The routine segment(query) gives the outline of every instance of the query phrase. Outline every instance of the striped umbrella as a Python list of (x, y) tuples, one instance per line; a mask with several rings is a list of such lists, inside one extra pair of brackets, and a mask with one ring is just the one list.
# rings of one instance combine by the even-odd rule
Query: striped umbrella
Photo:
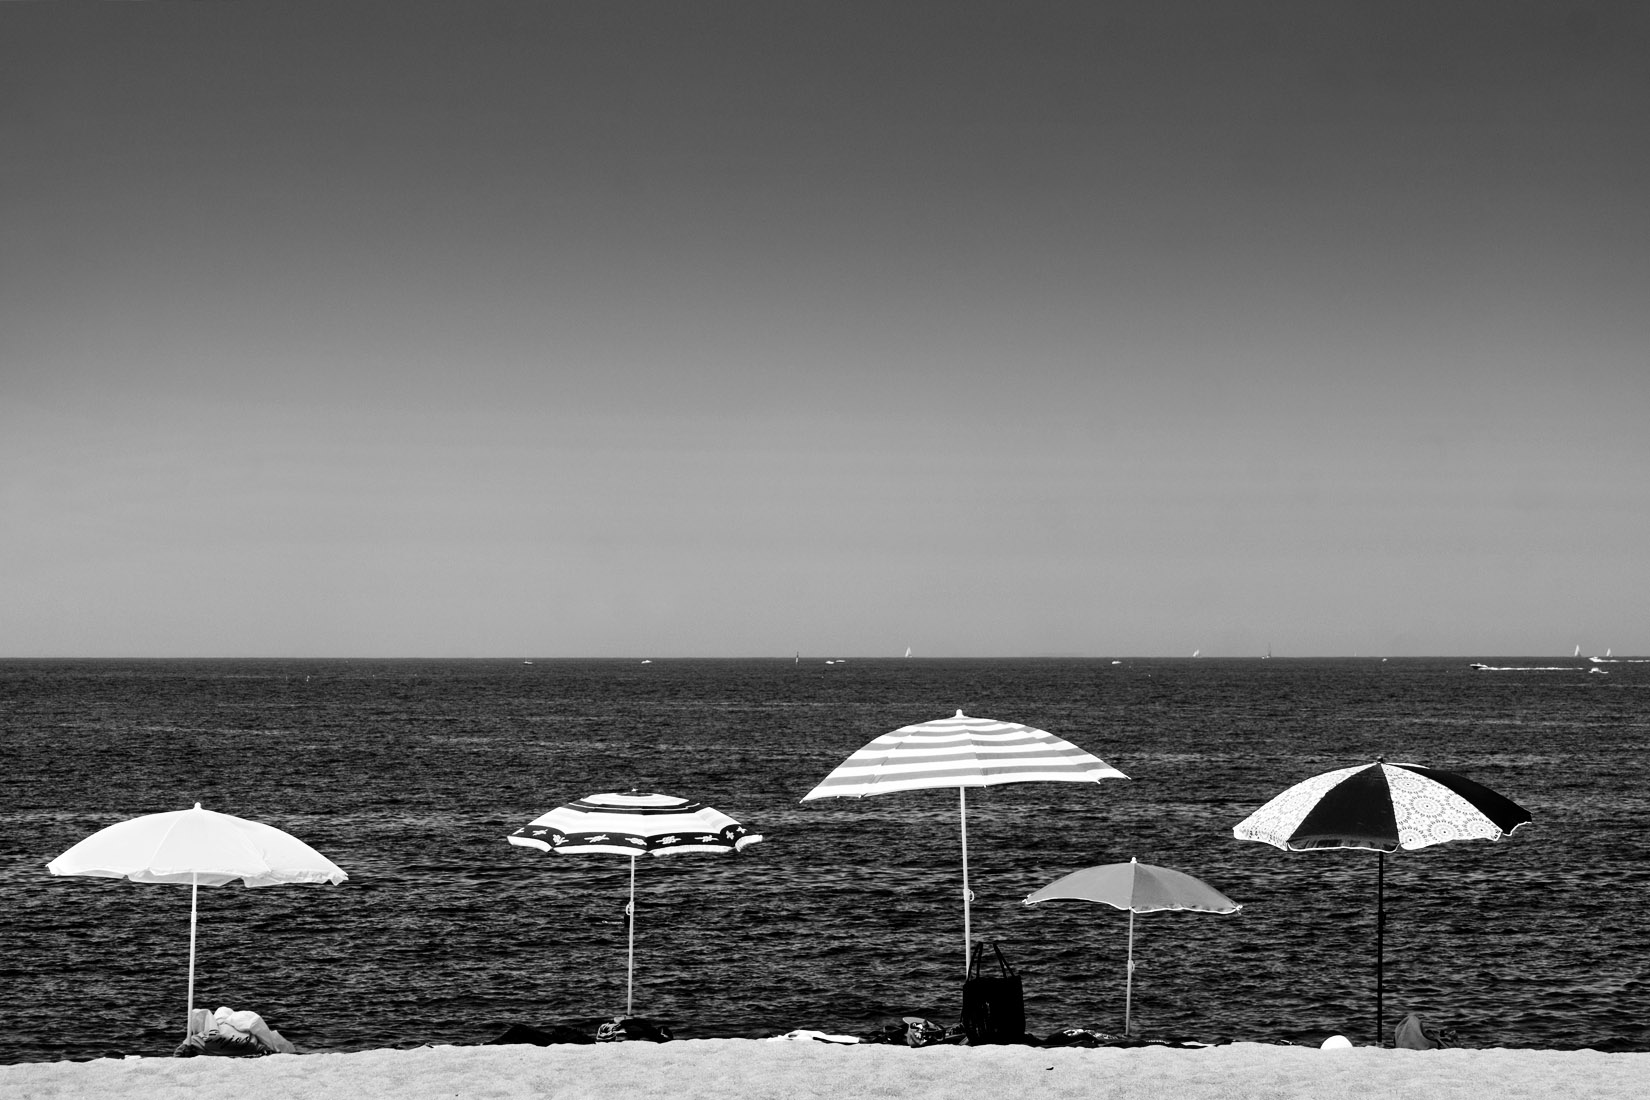
[(561, 853), (603, 853), (630, 857), (630, 899), (626, 907), (629, 935), (627, 970), (627, 1016), (633, 1008), (635, 908), (635, 868), (638, 856), (689, 853), (723, 854), (740, 851), (764, 838), (732, 818), (704, 804), (664, 794), (632, 792), (594, 794), (552, 810), (518, 829), (506, 838), (511, 844)]
[(801, 800), (805, 801), (827, 797), (855, 797), (921, 789), (958, 787), (961, 830), (965, 976), (969, 963), (972, 939), (967, 855), (966, 788), (1023, 782), (1089, 782), (1107, 778), (1127, 778), (1123, 773), (1074, 745), (1043, 730), (1019, 724), (969, 717), (960, 710), (951, 718), (906, 726), (878, 737), (846, 759)]
[(1265, 842), (1285, 850), (1358, 849), (1378, 851), (1376, 939), (1377, 955), (1376, 1044), (1383, 1044), (1384, 858), (1387, 851), (1415, 850), (1450, 841), (1473, 839), (1497, 840), (1531, 821), (1531, 815), (1511, 800), (1461, 775), (1408, 763), (1378, 762), (1348, 767), (1311, 777), (1287, 788), (1233, 828), (1235, 838)]

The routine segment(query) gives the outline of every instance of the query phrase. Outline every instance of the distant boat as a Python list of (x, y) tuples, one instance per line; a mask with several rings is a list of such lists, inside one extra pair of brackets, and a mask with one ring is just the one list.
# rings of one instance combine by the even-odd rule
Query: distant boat
[(1194, 658), (1198, 657), (1200, 654), (1200, 649), (1195, 649), (1191, 656)]
[[(1477, 671), (1520, 671), (1525, 672), (1548, 671), (1563, 671), (1570, 672), (1582, 670), (1573, 665), (1569, 666), (1493, 666), (1480, 662), (1472, 662), (1468, 666)], [(1604, 671), (1595, 668), (1586, 671)]]
[(904, 656), (906, 658), (910, 658), (912, 655), (912, 649), (908, 646), (905, 651)]
[(1580, 656), (1580, 647), (1577, 643), (1573, 656), (1578, 657)]
[(652, 663), (651, 659), (643, 659), (640, 664), (650, 664)]

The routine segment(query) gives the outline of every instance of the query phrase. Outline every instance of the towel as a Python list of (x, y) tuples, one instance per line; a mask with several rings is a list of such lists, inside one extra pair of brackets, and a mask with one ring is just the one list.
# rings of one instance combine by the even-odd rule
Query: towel
[(1405, 1015), (1395, 1028), (1394, 1039), (1394, 1047), (1406, 1049), (1438, 1049), (1454, 1045), (1452, 1035), (1446, 1031), (1427, 1024), (1414, 1012)]

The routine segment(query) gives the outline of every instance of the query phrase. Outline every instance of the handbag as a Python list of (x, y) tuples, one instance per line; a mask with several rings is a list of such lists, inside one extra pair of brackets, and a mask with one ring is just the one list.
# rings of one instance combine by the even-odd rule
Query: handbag
[[(999, 946), (991, 942), (980, 942), (974, 946), (963, 988), (962, 1026), (969, 1045), (1023, 1043), (1025, 1039), (1024, 995), (1021, 978), (1007, 962)], [(989, 967), (988, 952), (995, 955), (998, 974), (984, 973)]]

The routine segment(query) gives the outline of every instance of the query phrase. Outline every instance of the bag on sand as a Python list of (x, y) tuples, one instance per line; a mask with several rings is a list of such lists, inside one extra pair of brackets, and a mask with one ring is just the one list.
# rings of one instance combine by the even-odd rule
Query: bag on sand
[[(962, 1026), (970, 1045), (1022, 1043), (1025, 1039), (1024, 994), (1021, 979), (1008, 964), (997, 944), (982, 942), (975, 945), (963, 989)], [(999, 973), (988, 975), (984, 972), (988, 967), (987, 951), (994, 953)]]

